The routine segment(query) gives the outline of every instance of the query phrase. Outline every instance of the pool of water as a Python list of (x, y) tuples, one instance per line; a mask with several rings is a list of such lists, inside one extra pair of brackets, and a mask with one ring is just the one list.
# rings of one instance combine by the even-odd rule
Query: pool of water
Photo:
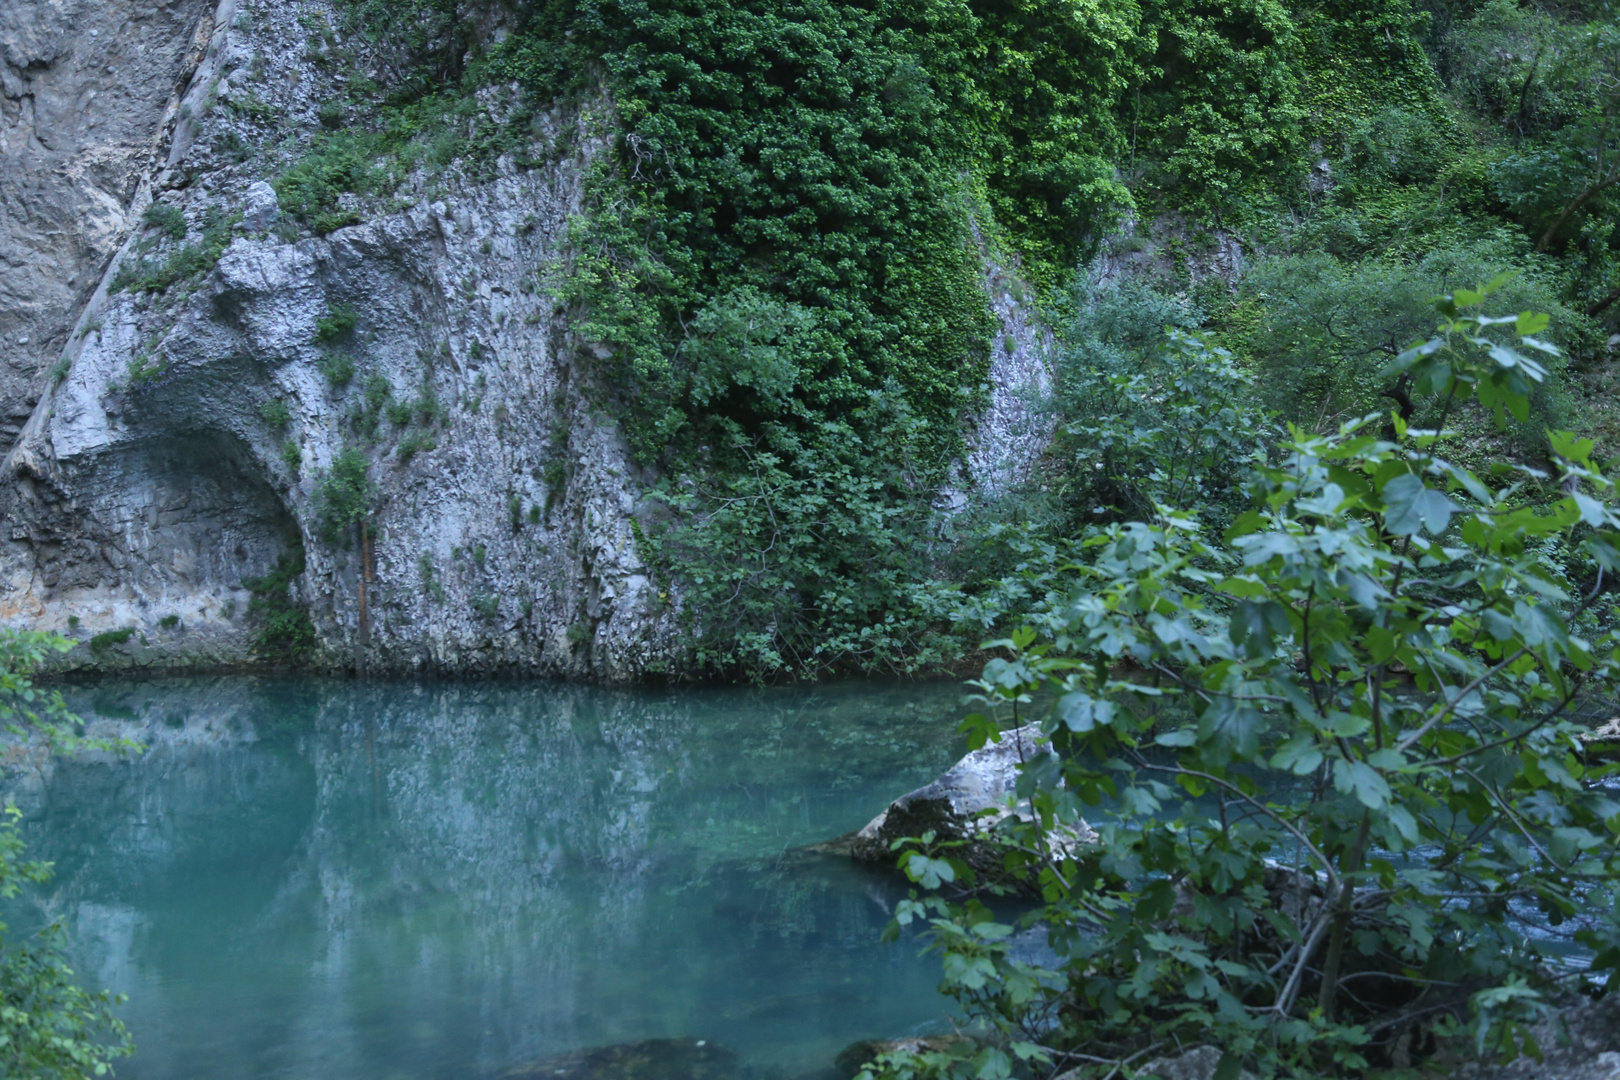
[(75, 711), (142, 734), (150, 749), (136, 758), (57, 765), (44, 784), (13, 783), (32, 856), (56, 862), (56, 879), (11, 913), (14, 926), (62, 918), (81, 980), (129, 996), (121, 1011), (140, 1048), (117, 1074), (139, 1080), (280, 1080), (468, 1080), (499, 1075), (580, 1048), (658, 1038), (708, 1039), (734, 1049), (751, 1074), (789, 1078), (818, 1071), (849, 1041), (933, 1029), (946, 1016), (935, 959), (877, 939), (903, 887), (890, 876), (796, 849), (860, 826), (896, 795), (926, 781), (961, 753), (959, 686), (864, 684), (807, 689), (627, 691), (527, 683), (367, 684), (239, 677), (99, 684), (67, 691)]

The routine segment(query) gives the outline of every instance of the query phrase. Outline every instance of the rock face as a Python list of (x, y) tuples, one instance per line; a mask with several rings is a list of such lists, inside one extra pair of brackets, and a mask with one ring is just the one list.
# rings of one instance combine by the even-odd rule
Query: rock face
[[(338, 10), (317, 0), (218, 1), (21, 0), (0, 10), (5, 98), (0, 106), (0, 247), (8, 261), (0, 309), (0, 411), (15, 415), (0, 478), (0, 621), (101, 641), (67, 655), (69, 667), (219, 666), (252, 662), (262, 620), (248, 615), (254, 580), (303, 558), (288, 598), (311, 614), (320, 665), (382, 672), (531, 673), (623, 680), (675, 666), (685, 654), (669, 601), (642, 560), (635, 533), (653, 477), (633, 462), (596, 381), (604, 349), (573, 336), (547, 279), (567, 270), (567, 221), (583, 208), (584, 175), (606, 145), (605, 102), (547, 114), (536, 143), (475, 171), (458, 163), (413, 169), (387, 194), (338, 200), (354, 223), (318, 235), (285, 213), (270, 182), (298, 161), (356, 77), (386, 79), (393, 60), (372, 42), (340, 40)], [(988, 489), (1038, 449), (1011, 383), (1042, 384), (1044, 339), (1005, 272), (989, 266), (985, 285), (1003, 325), (991, 401), (966, 477)], [(322, 529), (321, 477), (341, 458), (357, 421), (377, 433), (365, 450), (376, 499), (368, 553), (357, 536)], [(496, 125), (511, 113), (517, 91), (491, 87), (477, 101)], [(163, 288), (141, 288), (142, 274), (191, 266)]]
[[(980, 840), (984, 842), (969, 849), (968, 861), (988, 865), (997, 861), (991, 830), (1014, 813), (1013, 804), (1020, 765), (1046, 750), (1037, 726), (1028, 725), (1002, 733), (999, 741), (969, 753), (934, 781), (899, 798), (847, 841), (850, 854), (860, 861), (891, 864), (895, 857), (889, 846), (897, 839), (920, 836), (931, 829), (940, 840)], [(1098, 835), (1082, 821), (1077, 828), (1055, 839), (1061, 845), (1096, 843)]]
[(128, 234), (128, 213), (138, 189), (162, 151), (186, 81), (211, 33), (212, 0), (13, 0), (0, 6), (0, 267), (0, 438), (9, 446), (43, 390), (44, 375), (59, 356), (78, 312), (95, 288), (103, 269)]

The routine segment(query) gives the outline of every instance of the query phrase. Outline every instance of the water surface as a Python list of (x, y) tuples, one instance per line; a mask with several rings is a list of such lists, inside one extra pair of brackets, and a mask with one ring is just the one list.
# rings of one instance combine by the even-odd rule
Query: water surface
[(806, 689), (621, 691), (527, 683), (386, 685), (238, 677), (101, 684), (69, 691), (76, 712), (143, 732), (152, 748), (138, 759), (59, 765), (45, 785), (15, 786), (32, 855), (56, 861), (57, 879), (20, 914), (65, 919), (81, 979), (129, 996), (122, 1012), (140, 1047), (118, 1075), (143, 1080), (298, 1078), (471, 1080), (582, 1047), (663, 1037), (701, 1037), (731, 1046), (757, 1075), (790, 1077), (819, 1069), (848, 1041), (925, 1029), (945, 1015), (936, 960), (877, 938), (901, 889), (890, 877), (794, 849), (858, 827), (897, 794), (926, 781), (963, 750), (952, 729), (963, 710), (958, 686), (863, 684)]

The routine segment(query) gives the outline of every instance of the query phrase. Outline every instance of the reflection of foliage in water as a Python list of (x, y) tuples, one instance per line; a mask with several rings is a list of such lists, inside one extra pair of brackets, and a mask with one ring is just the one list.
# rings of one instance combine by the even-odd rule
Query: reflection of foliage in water
[(62, 769), (31, 828), (41, 852), (59, 861), (62, 900), (87, 944), (84, 962), (132, 997), (131, 1025), (153, 1035), (124, 1075), (180, 1079), (212, 1075), (221, 1044), (264, 1074), (291, 1064), (319, 1071), (401, 1068), (425, 1077), (467, 1077), (584, 1046), (693, 1035), (732, 1044), (752, 1063), (829, 1057), (844, 1041), (903, 1030), (941, 1012), (929, 963), (877, 944), (894, 884), (837, 861), (788, 850), (859, 826), (896, 792), (924, 781), (953, 754), (959, 691), (950, 685), (633, 693), (529, 683), (354, 686), (269, 678), (103, 683), (93, 692), (153, 743), (141, 763)]

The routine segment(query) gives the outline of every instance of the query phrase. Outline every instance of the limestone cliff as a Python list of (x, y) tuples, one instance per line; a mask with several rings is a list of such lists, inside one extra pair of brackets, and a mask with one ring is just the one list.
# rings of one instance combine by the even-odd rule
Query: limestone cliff
[[(625, 679), (679, 663), (678, 622), (639, 554), (634, 524), (651, 476), (635, 465), (593, 382), (594, 350), (574, 337), (546, 286), (546, 273), (566, 272), (568, 219), (581, 210), (585, 170), (607, 144), (590, 106), (547, 114), (540, 142), (483, 170), (415, 170), (381, 198), (342, 197), (355, 223), (321, 234), (292, 221), (267, 179), (288, 161), (277, 145), (318, 130), (356, 71), (384, 80), (389, 60), (366, 41), (340, 41), (336, 13), (313, 0), (223, 0), (211, 11), (192, 0), (154, 9), (123, 0), (98, 4), (25, 0), (0, 16), (5, 69), (4, 194), (9, 293), (0, 310), (8, 363), (0, 403), (15, 411), (34, 405), (0, 469), (2, 620), (59, 631), (87, 643), (67, 656), (70, 667), (213, 665), (252, 662), (261, 619), (249, 613), (251, 583), (302, 551), (290, 598), (311, 613), (320, 664), (380, 671), (517, 672)], [(371, 536), (320, 537), (319, 484), (357, 422), (370, 425), (376, 512)], [(986, 277), (1003, 323), (997, 371), (1040, 382), (1045, 342), (997, 268)], [(999, 384), (967, 469), (971, 478), (1018, 471), (1007, 459), (1040, 450), (1027, 427), (995, 421), (1018, 406), (1018, 388)], [(497, 123), (516, 93), (492, 88), (477, 103)], [(204, 263), (161, 287), (142, 287), (141, 274)], [(340, 67), (323, 51), (341, 45), (353, 62)]]

